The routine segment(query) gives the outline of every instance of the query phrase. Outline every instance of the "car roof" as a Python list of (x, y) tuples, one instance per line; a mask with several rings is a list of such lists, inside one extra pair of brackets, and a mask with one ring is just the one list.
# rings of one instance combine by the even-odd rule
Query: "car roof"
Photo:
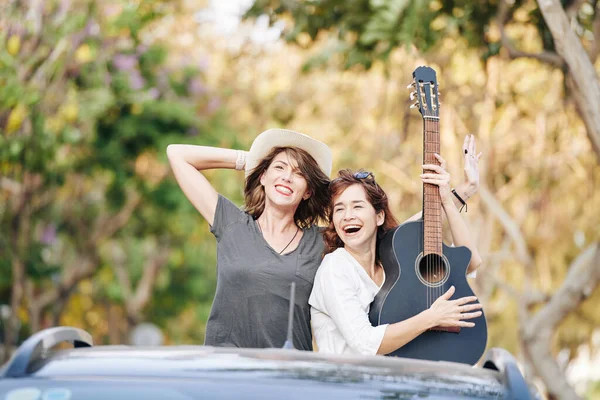
[(31, 364), (27, 379), (31, 382), (38, 380), (80, 381), (88, 379), (97, 383), (127, 380), (139, 383), (146, 380), (159, 381), (177, 381), (179, 386), (185, 381), (206, 387), (221, 382), (235, 382), (239, 385), (246, 382), (253, 387), (260, 383), (267, 384), (286, 382), (286, 390), (311, 383), (348, 395), (360, 393), (377, 397), (384, 392), (406, 395), (433, 394), (450, 398), (501, 398), (504, 392), (499, 372), (485, 368), (475, 368), (461, 364), (375, 356), (341, 356), (282, 349), (251, 349), (219, 348), (203, 346), (168, 346), (149, 348), (122, 346), (100, 346), (53, 351), (44, 358)]
[[(268, 398), (289, 400), (293, 398), (410, 398), (414, 397), (487, 399), (491, 398), (528, 399), (533, 393), (525, 381), (512, 355), (504, 349), (494, 348), (488, 350), (481, 368), (462, 364), (378, 356), (331, 355), (290, 349), (248, 349), (199, 346), (163, 346), (157, 347), (103, 346), (93, 347), (92, 335), (80, 329), (71, 327), (54, 327), (38, 332), (22, 343), (7, 364), (0, 368), (0, 399), (49, 398), (57, 400), (83, 398), (90, 400), (110, 398), (116, 400), (142, 396), (145, 400), (215, 398)], [(57, 350), (56, 345), (72, 343), (75, 349)], [(240, 393), (251, 393), (249, 397)]]

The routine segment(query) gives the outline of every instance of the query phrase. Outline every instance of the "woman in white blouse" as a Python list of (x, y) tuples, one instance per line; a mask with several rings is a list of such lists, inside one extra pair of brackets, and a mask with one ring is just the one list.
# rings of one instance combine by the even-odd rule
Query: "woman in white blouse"
[[(396, 350), (433, 326), (456, 327), (473, 327), (473, 323), (467, 321), (480, 315), (481, 304), (474, 304), (475, 296), (449, 300), (454, 292), (453, 286), (432, 304), (430, 308), (404, 321), (373, 327), (368, 318), (369, 306), (385, 281), (384, 271), (377, 257), (376, 249), (382, 233), (398, 225), (389, 208), (387, 196), (369, 172), (361, 171), (354, 173), (343, 169), (330, 185), (330, 224), (325, 232), (326, 254), (317, 272), (309, 301), (311, 308), (311, 321), (317, 346), (320, 352), (339, 354), (387, 354)], [(423, 167), (432, 172), (421, 175), (423, 182), (437, 185), (440, 189), (442, 204), (451, 229), (455, 245), (468, 247), (473, 252), (468, 272), (473, 272), (482, 261), (470, 237), (468, 229), (455, 206), (449, 187), (449, 174), (444, 170), (445, 160), (437, 156), (443, 166), (427, 165)]]

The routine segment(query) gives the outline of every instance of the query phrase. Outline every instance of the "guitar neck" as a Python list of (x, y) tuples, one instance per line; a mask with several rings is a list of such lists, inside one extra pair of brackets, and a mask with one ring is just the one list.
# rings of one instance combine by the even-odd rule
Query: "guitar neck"
[[(423, 183), (423, 220), (424, 222), (423, 241), (424, 256), (432, 253), (442, 255), (442, 213), (441, 200), (438, 186), (431, 184)], [(424, 164), (429, 164), (440, 165), (434, 154), (440, 154), (440, 142), (439, 121), (439, 117), (423, 117), (424, 144), (423, 147), (424, 155), (423, 153)], [(426, 173), (432, 171), (423, 171)]]

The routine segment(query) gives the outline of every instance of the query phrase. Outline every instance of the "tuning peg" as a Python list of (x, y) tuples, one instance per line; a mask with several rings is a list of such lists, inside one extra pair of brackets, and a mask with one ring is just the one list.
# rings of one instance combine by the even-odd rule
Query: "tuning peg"
[(415, 83), (414, 81), (410, 83), (407, 87), (407, 89), (411, 89), (411, 88), (415, 87)]
[(419, 106), (418, 107), (418, 102), (416, 102), (409, 107), (411, 108), (418, 108)]
[(410, 100), (414, 100), (415, 99), (417, 95), (417, 91), (416, 90), (412, 92), (411, 92), (409, 96), (410, 98)]

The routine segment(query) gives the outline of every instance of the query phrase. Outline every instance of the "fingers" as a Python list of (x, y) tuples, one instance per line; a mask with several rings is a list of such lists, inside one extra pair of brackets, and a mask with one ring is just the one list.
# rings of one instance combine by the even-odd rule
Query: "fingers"
[(422, 182), (428, 184), (434, 185), (439, 187), (448, 186), (449, 184), (449, 180), (432, 179), (422, 178)]
[(454, 300), (455, 304), (459, 305), (460, 306), (473, 302), (477, 300), (477, 297), (475, 296), (467, 296), (469, 297), (465, 297)]
[(441, 166), (436, 165), (432, 164), (425, 164), (422, 166), (424, 170), (429, 170), (434, 171), (438, 173), (444, 173), (446, 172), (444, 168)]
[(466, 161), (470, 160), (469, 159), (468, 157), (479, 159), (480, 155), (475, 156), (477, 153), (475, 136), (471, 134), (466, 136), (465, 139), (463, 146), (463, 157), (464, 155)]
[(449, 174), (440, 174), (428, 173), (424, 173), (419, 176), (422, 178), (429, 179), (442, 180), (449, 181)]
[(459, 307), (459, 311), (462, 313), (462, 312), (466, 312), (471, 311), (478, 310), (482, 308), (482, 305), (479, 303), (475, 304), (471, 304), (465, 305)]
[(482, 315), (482, 312), (480, 311), (476, 311), (478, 312), (468, 313), (462, 313), (459, 318), (462, 320), (471, 319), (476, 318)]
[(471, 139), (472, 135), (467, 135), (465, 138), (465, 142), (463, 146), (463, 156), (465, 157), (465, 161), (467, 161), (469, 156), (472, 154), (473, 154), (471, 148)]
[(477, 161), (479, 161), (479, 160), (482, 156), (482, 152), (480, 152), (477, 156)]
[(455, 291), (455, 287), (453, 286), (452, 286), (439, 298), (446, 300), (450, 299), (452, 295), (453, 295)]
[(463, 327), (474, 327), (475, 325), (475, 324), (471, 322), (461, 321), (458, 325), (458, 326)]
[(445, 170), (446, 166), (446, 160), (440, 155), (436, 153), (434, 156), (440, 163), (441, 168)]

